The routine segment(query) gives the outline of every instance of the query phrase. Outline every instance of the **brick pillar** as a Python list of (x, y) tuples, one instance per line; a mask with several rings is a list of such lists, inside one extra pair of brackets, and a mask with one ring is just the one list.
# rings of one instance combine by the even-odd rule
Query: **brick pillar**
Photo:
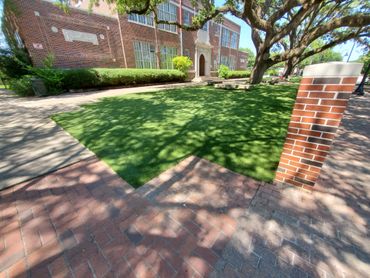
[(334, 62), (307, 66), (304, 70), (303, 75), (292, 114), (287, 135), (274, 181), (310, 189), (314, 186), (330, 148), (352, 92), (363, 65), (358, 63), (352, 63)]

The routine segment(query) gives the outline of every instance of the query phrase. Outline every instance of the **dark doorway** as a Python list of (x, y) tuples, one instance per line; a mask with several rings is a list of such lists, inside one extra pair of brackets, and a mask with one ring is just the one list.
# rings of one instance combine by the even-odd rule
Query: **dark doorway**
[(203, 54), (201, 54), (199, 60), (199, 76), (205, 76), (205, 58)]

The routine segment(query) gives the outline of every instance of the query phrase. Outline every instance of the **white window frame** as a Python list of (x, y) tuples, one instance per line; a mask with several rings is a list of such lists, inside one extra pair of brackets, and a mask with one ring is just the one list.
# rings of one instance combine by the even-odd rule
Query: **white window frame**
[[(190, 26), (191, 24), (192, 15), (191, 12), (187, 11), (188, 10), (183, 9), (183, 24), (187, 26)], [(185, 19), (189, 19), (187, 20), (185, 22)], [(186, 15), (188, 16), (185, 16)]]
[[(150, 68), (154, 69), (157, 68), (156, 61), (155, 46), (151, 44), (148, 42), (138, 41), (134, 41), (133, 43), (135, 60), (135, 64), (136, 68)], [(153, 49), (153, 51), (150, 50)]]
[[(141, 15), (132, 13), (134, 14), (128, 14), (128, 22), (130, 22), (144, 26), (145, 26), (149, 27), (154, 28), (154, 17), (152, 13), (148, 15)], [(139, 18), (145, 18), (145, 23), (139, 21)], [(149, 19), (149, 23), (148, 21)]]
[(235, 49), (237, 49), (238, 39), (238, 34), (236, 32), (232, 32), (231, 30), (230, 43), (230, 48)]
[[(177, 6), (172, 3), (168, 2), (164, 2), (164, 3), (159, 4), (157, 8), (158, 15), (158, 19), (161, 20), (172, 21), (176, 22), (177, 20)], [(177, 33), (177, 26), (168, 24), (158, 24), (158, 29), (172, 33)]]
[(176, 47), (165, 46), (161, 46), (160, 48), (161, 64), (161, 68), (164, 69), (173, 69), (173, 64), (172, 59), (178, 55), (178, 51)]
[(218, 37), (219, 37), (220, 33), (220, 28), (219, 24), (215, 23), (214, 22), (215, 30), (215, 36)]
[(191, 59), (190, 53), (190, 49), (184, 49), (184, 56), (189, 57)]
[(221, 35), (221, 46), (224, 47), (225, 47), (229, 48), (230, 46), (230, 37), (231, 35), (230, 30), (223, 28), (223, 31)]

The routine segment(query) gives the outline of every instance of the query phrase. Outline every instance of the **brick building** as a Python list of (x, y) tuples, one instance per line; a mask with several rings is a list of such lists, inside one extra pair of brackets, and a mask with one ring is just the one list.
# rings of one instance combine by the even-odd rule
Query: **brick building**
[[(231, 21), (226, 19), (220, 24), (209, 20), (201, 30), (191, 32), (185, 31), (171, 25), (159, 25), (155, 27), (153, 16), (132, 14), (128, 15), (118, 15), (111, 6), (103, 2), (91, 11), (88, 10), (88, 0), (81, 0), (71, 5), (67, 13), (55, 5), (53, 0), (13, 0), (14, 5), (5, 8), (6, 31), (15, 37), (18, 44), (26, 47), (35, 65), (41, 65), (44, 58), (51, 52), (55, 57), (55, 66), (65, 68), (88, 67), (158, 68), (172, 68), (172, 57), (179, 55), (185, 55), (190, 57), (194, 64), (192, 71), (195, 77), (208, 76), (215, 72), (220, 64), (224, 64), (233, 69), (245, 69), (247, 62), (247, 54), (239, 51), (240, 26)], [(183, 24), (190, 24), (195, 11), (188, 0), (171, 0), (158, 6), (159, 15), (162, 19), (182, 21)]]

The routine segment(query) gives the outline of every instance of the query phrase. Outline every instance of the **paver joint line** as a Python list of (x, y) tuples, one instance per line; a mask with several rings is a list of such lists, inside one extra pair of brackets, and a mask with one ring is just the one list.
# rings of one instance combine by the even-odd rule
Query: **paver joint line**
[(370, 272), (370, 239), (368, 234), (370, 185), (369, 180), (370, 143), (368, 123), (364, 123), (370, 114), (370, 98), (350, 99), (350, 105), (319, 179), (317, 191), (308, 193), (297, 188), (260, 183), (232, 172), (208, 161), (191, 156), (151, 181), (142, 189), (135, 190), (95, 157), (85, 159), (51, 173), (0, 192), (0, 277), (19, 277), (24, 274), (30, 277), (66, 276), (79, 277), (130, 277), (134, 275), (141, 277), (268, 277), (276, 276), (305, 277), (367, 277)]

